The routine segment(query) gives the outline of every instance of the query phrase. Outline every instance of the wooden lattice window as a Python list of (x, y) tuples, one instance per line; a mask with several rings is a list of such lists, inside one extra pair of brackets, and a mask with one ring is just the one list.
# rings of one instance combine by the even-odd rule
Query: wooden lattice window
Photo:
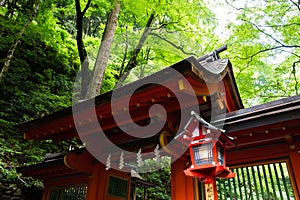
[(81, 184), (79, 185), (73, 185), (66, 187), (52, 188), (48, 191), (50, 191), (48, 200), (84, 200), (86, 199), (87, 185), (85, 184)]

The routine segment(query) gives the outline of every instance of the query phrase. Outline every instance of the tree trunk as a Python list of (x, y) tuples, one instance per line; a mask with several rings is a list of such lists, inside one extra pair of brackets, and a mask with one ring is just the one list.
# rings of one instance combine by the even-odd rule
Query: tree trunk
[(80, 0), (75, 0), (76, 14), (76, 23), (77, 33), (76, 37), (77, 45), (78, 52), (81, 64), (81, 97), (82, 99), (85, 97), (88, 85), (88, 73), (89, 63), (86, 50), (83, 41), (83, 18), (85, 14), (91, 3), (91, 0), (88, 1), (83, 11), (81, 11), (81, 9)]
[(86, 96), (87, 99), (95, 97), (96, 95), (100, 93), (101, 88), (104, 75), (109, 57), (112, 43), (113, 41), (115, 31), (118, 17), (120, 10), (120, 2), (117, 2), (114, 7), (109, 16), (107, 22), (98, 53), (93, 72), (93, 76), (88, 89)]
[(6, 60), (1, 70), (0, 74), (0, 78), (1, 80), (3, 76), (6, 71), (8, 71), (10, 64), (11, 61), (13, 57), (15, 51), (18, 45), (21, 41), (20, 41), (25, 31), (29, 25), (33, 20), (36, 15), (40, 5), (42, 1), (43, 0), (41, 0), (37, 2), (37, 4), (32, 12), (28, 18), (25, 24), (19, 33), (13, 44), (11, 46), (9, 50), (7, 55)]
[(142, 35), (139, 41), (132, 54), (130, 59), (125, 68), (123, 72), (120, 72), (120, 77), (118, 82), (115, 87), (115, 88), (119, 88), (123, 83), (128, 76), (130, 72), (130, 70), (136, 67), (138, 63), (137, 62), (137, 57), (149, 34), (151, 30), (150, 27), (154, 19), (154, 13), (152, 13), (149, 18), (147, 22), (146, 26)]

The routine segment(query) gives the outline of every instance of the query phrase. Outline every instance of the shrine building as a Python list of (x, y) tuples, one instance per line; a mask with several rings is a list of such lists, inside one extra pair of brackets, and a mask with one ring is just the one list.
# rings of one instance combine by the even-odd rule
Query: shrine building
[[(146, 200), (147, 188), (156, 186), (138, 177), (140, 162), (146, 159), (159, 159), (161, 155), (171, 157), (171, 200), (230, 199), (299, 199), (300, 181), (300, 96), (295, 96), (248, 108), (243, 107), (233, 73), (232, 65), (228, 59), (220, 58), (217, 50), (199, 58), (189, 57), (162, 70), (110, 92), (106, 93), (22, 125), (25, 140), (41, 140), (66, 141), (76, 138), (83, 141), (82, 147), (55, 154), (47, 154), (41, 162), (30, 166), (21, 166), (16, 170), (24, 176), (41, 180), (44, 184), (43, 200), (77, 199), (98, 200), (127, 200), (136, 199), (136, 187), (144, 188)], [(160, 106), (154, 109), (155, 104)], [(134, 135), (127, 134), (132, 131)], [(160, 127), (157, 132), (156, 127)]]

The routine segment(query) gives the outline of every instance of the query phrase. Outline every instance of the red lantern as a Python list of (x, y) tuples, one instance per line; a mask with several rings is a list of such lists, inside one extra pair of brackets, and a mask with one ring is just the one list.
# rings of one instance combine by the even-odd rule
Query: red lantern
[(193, 110), (191, 113), (192, 116), (185, 126), (183, 131), (174, 138), (178, 140), (180, 136), (184, 134), (183, 139), (187, 139), (190, 140), (189, 149), (192, 165), (187, 169), (183, 172), (188, 176), (198, 178), (199, 181), (204, 182), (204, 191), (206, 199), (214, 200), (218, 199), (216, 183), (216, 178), (231, 178), (235, 177), (235, 173), (231, 172), (226, 165), (226, 155), (225, 150), (226, 144), (230, 143), (231, 145), (235, 145), (233, 141), (230, 137), (225, 134), (225, 130), (219, 128), (212, 125), (207, 122), (196, 113)]
[(191, 138), (192, 139), (189, 145), (189, 148), (192, 164), (188, 169), (184, 171), (187, 176), (197, 177), (201, 181), (208, 183), (217, 178), (233, 178), (235, 175), (235, 173), (231, 172), (226, 165), (225, 143), (227, 142), (226, 137), (218, 131), (214, 130), (206, 129), (202, 129), (205, 131), (198, 130), (199, 135)]

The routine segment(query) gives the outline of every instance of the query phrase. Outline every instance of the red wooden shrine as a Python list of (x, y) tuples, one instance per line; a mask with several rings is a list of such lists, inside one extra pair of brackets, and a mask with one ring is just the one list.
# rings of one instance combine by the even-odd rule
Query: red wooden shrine
[[(80, 126), (85, 127), (85, 135), (90, 136), (98, 131), (92, 124), (101, 123), (102, 129), (106, 131), (106, 137), (116, 145), (129, 151), (136, 152), (140, 149), (144, 152), (154, 151), (158, 144), (165, 154), (173, 157), (174, 149), (168, 147), (168, 143), (174, 138), (182, 109), (186, 110), (195, 105), (189, 105), (185, 108), (181, 108), (176, 99), (176, 95), (191, 95), (196, 94), (197, 102), (201, 116), (215, 126), (223, 126), (228, 136), (234, 139), (235, 144), (215, 141), (226, 149), (226, 159), (220, 167), (222, 171), (218, 176), (233, 177), (233, 173), (228, 169), (222, 166), (237, 166), (246, 165), (253, 162), (268, 162), (272, 160), (287, 160), (288, 167), (295, 198), (299, 200), (300, 174), (299, 168), (300, 164), (300, 146), (299, 142), (300, 136), (300, 96), (293, 97), (250, 108), (244, 109), (236, 86), (230, 61), (226, 59), (220, 59), (215, 55), (211, 54), (197, 59), (192, 56), (143, 79), (124, 86), (119, 89), (122, 95), (118, 100), (117, 105), (123, 105), (125, 100), (130, 98), (130, 109), (132, 120), (124, 120), (120, 125), (130, 127), (130, 123), (147, 124), (149, 119), (149, 108), (153, 105), (158, 103), (164, 106), (167, 113), (166, 122), (161, 131), (149, 138), (130, 137), (117, 126), (112, 115), (122, 115), (122, 112), (112, 112), (110, 101), (111, 91), (94, 98), (97, 121), (93, 121), (89, 116), (91, 108), (83, 106), (91, 100), (79, 103), (83, 108), (77, 114), (81, 116)], [(132, 173), (109, 169), (95, 158), (86, 148), (82, 148), (66, 152), (47, 155), (44, 160), (37, 164), (18, 168), (23, 175), (40, 179), (44, 182), (45, 188), (43, 200), (54, 199), (59, 199), (63, 192), (68, 192), (68, 188), (76, 188), (83, 193), (83, 199), (132, 199), (132, 183), (144, 185), (148, 187), (147, 183), (135, 178)], [(22, 125), (25, 140), (48, 140), (61, 141), (76, 138), (80, 139), (74, 123), (71, 107)], [(192, 174), (203, 172), (190, 169), (191, 164), (196, 165), (190, 157), (194, 155), (187, 149), (178, 159), (172, 160), (171, 169), (171, 188), (173, 200), (184, 200), (201, 199), (199, 192), (199, 186), (202, 179)], [(165, 87), (158, 84), (142, 84), (148, 80), (155, 80), (159, 77), (163, 79)], [(126, 92), (136, 85), (143, 85), (130, 97)], [(181, 74), (181, 78), (168, 76), (169, 70), (175, 70)], [(182, 78), (183, 76), (192, 87), (192, 93)], [(208, 190), (211, 182), (206, 182), (204, 188)], [(118, 191), (114, 191), (114, 185), (118, 187)], [(188, 120), (191, 114), (183, 117)], [(190, 145), (191, 150), (194, 145)], [(215, 181), (214, 177), (210, 180)]]

